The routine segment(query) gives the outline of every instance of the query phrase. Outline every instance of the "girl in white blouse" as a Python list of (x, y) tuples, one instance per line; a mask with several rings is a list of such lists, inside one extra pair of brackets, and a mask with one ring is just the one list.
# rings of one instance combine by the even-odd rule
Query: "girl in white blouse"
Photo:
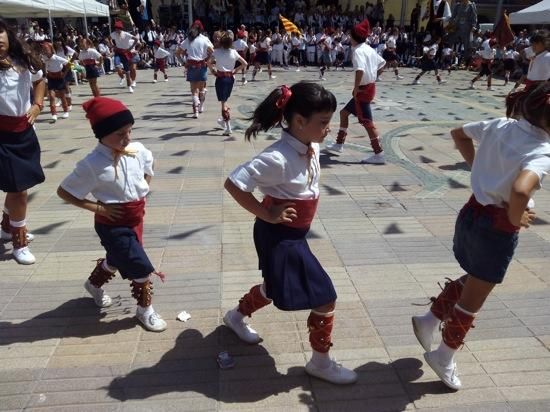
[[(315, 214), (319, 198), (319, 145), (329, 133), (329, 124), (336, 107), (336, 101), (334, 95), (319, 85), (309, 82), (300, 82), (291, 87), (283, 86), (276, 89), (258, 106), (253, 115), (253, 124), (247, 129), (245, 136), (247, 140), (284, 122), (289, 127), (282, 130), (281, 139), (267, 148), (251, 160), (235, 169), (226, 181), (225, 188), (242, 207), (256, 216), (254, 228), (254, 241), (264, 282), (253, 287), (242, 298), (237, 307), (226, 313), (223, 322), (247, 343), (257, 343), (262, 339), (243, 319), (259, 309), (273, 302), (277, 308), (288, 311), (310, 309), (308, 321), (309, 339), (313, 351), (311, 360), (306, 364), (306, 370), (309, 374), (336, 384), (354, 383), (357, 378), (356, 373), (339, 365), (329, 357), (334, 316), (336, 293), (330, 278), (309, 248), (306, 237)], [(256, 187), (265, 196), (260, 203), (252, 193)]]

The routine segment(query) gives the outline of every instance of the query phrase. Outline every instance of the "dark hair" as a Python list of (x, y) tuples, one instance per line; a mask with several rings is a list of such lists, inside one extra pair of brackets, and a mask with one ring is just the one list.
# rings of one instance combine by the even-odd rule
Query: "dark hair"
[(42, 69), (42, 63), (40, 59), (31, 49), (29, 45), (19, 40), (14, 30), (9, 27), (6, 21), (0, 18), (0, 31), (6, 31), (8, 37), (9, 45), (8, 55), (11, 57), (14, 65), (21, 67), (35, 73)]
[(251, 136), (255, 138), (260, 131), (266, 131), (280, 124), (283, 119), (289, 124), (296, 113), (306, 118), (310, 118), (313, 114), (323, 112), (335, 112), (337, 105), (336, 98), (332, 93), (317, 83), (302, 81), (290, 87), (292, 94), (286, 105), (281, 109), (277, 108), (276, 103), (282, 95), (282, 88), (279, 87), (272, 91), (263, 102), (259, 104), (250, 120), (252, 120), (252, 125), (245, 131), (245, 139), (250, 142)]
[(191, 28), (188, 32), (189, 43), (190, 42), (192, 42), (200, 33), (200, 32), (199, 28), (195, 25), (191, 27)]
[(534, 32), (530, 39), (530, 43), (543, 43), (546, 50), (550, 51), (550, 38), (549, 31), (545, 29), (541, 29)]
[(523, 118), (533, 125), (546, 130), (550, 127), (550, 81), (544, 81), (539, 84), (510, 94), (506, 98), (506, 117)]
[(233, 40), (230, 35), (229, 32), (223, 32), (220, 39), (220, 45), (225, 49), (229, 49), (232, 47), (233, 41)]

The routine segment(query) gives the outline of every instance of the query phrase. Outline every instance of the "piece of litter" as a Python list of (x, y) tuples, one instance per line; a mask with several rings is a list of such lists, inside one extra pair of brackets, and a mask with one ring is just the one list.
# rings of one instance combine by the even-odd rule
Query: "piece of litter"
[(183, 322), (184, 322), (188, 321), (191, 317), (191, 316), (188, 312), (184, 311), (183, 311), (178, 314), (177, 319)]

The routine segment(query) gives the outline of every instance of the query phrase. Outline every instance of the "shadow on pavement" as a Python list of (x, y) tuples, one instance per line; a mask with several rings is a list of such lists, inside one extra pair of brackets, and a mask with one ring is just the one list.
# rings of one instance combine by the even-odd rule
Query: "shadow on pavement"
[(81, 338), (114, 334), (122, 330), (133, 329), (139, 323), (136, 319), (127, 317), (106, 322), (100, 320), (108, 316), (116, 316), (128, 313), (121, 309), (117, 314), (117, 298), (113, 297), (113, 303), (109, 313), (101, 312), (99, 308), (95, 306), (92, 299), (83, 297), (70, 300), (52, 310), (20, 323), (15, 323), (0, 321), (0, 346), (9, 345), (14, 343), (33, 342), (51, 339), (76, 337)]

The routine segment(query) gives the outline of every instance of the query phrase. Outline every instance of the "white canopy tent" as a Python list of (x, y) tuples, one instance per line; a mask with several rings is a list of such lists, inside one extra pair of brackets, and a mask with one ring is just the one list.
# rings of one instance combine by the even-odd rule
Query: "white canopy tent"
[(523, 24), (527, 25), (531, 24), (535, 25), (540, 24), (550, 24), (550, 0), (544, 0), (536, 4), (525, 9), (510, 14), (509, 16), (511, 24)]
[(85, 26), (87, 31), (87, 25), (86, 18), (91, 16), (104, 17), (110, 18), (109, 7), (94, 0), (0, 0), (0, 16), (7, 18), (13, 17), (42, 18), (50, 18), (50, 35), (53, 35), (51, 25), (51, 19), (55, 17), (83, 17), (85, 20)]

